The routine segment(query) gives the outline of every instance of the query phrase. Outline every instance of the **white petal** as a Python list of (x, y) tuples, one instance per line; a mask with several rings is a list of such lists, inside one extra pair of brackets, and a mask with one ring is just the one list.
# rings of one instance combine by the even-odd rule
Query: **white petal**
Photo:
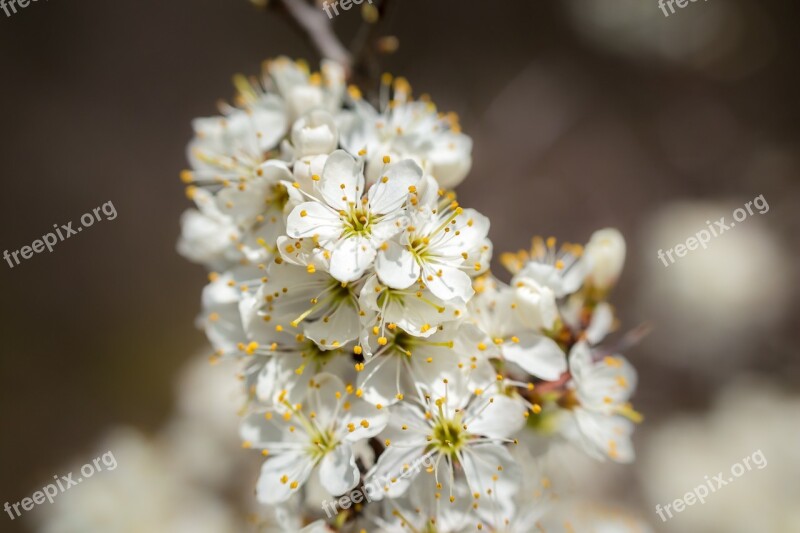
[(392, 405), (398, 401), (397, 395), (403, 393), (402, 366), (400, 357), (391, 355), (377, 357), (370, 360), (365, 364), (365, 369), (359, 373), (357, 380), (357, 387), (363, 390), (363, 398), (373, 404)]
[(342, 223), (338, 213), (318, 202), (306, 202), (299, 205), (292, 210), (287, 219), (287, 234), (294, 238), (305, 238), (318, 235), (322, 242), (338, 238), (343, 229)]
[[(306, 482), (313, 468), (313, 463), (305, 452), (286, 452), (274, 456), (266, 461), (262, 467), (256, 490), (257, 498), (261, 503), (272, 505), (286, 501)], [(292, 489), (292, 482), (297, 482), (296, 488)]]
[(405, 160), (389, 165), (378, 180), (376, 184), (370, 188), (368, 194), (370, 211), (379, 214), (386, 214), (401, 208), (407, 200), (410, 192), (409, 187), (416, 185), (422, 175), (422, 171), (417, 164), (410, 160)]
[(596, 306), (592, 315), (591, 322), (586, 331), (586, 337), (589, 343), (596, 344), (603, 340), (607, 334), (611, 331), (614, 320), (614, 314), (611, 305), (604, 301)]
[(358, 338), (360, 330), (360, 323), (357, 306), (352, 302), (343, 302), (338, 305), (328, 317), (327, 323), (324, 319), (317, 320), (305, 326), (304, 331), (305, 335), (324, 349), (335, 348), (342, 346)]
[(328, 373), (320, 373), (313, 377), (315, 383), (315, 387), (309, 387), (307, 393), (308, 411), (316, 413), (315, 422), (320, 427), (331, 427), (335, 422), (334, 415), (340, 410), (341, 406), (344, 402), (343, 397), (345, 393), (345, 385), (338, 377)]
[(318, 185), (320, 193), (328, 204), (338, 210), (347, 210), (349, 202), (359, 202), (364, 190), (364, 180), (359, 163), (351, 156), (341, 149), (330, 154), (325, 164), (321, 178)]
[(367, 483), (381, 488), (372, 499), (381, 499), (384, 495), (393, 498), (400, 496), (406, 492), (410, 483), (420, 472), (421, 468), (414, 468), (426, 456), (424, 444), (423, 446), (405, 447), (390, 446), (384, 450), (377, 463), (367, 475)]
[(359, 480), (360, 475), (350, 443), (345, 442), (340, 444), (326, 454), (320, 463), (319, 476), (322, 486), (334, 496), (340, 495), (350, 490), (356, 486)]
[(481, 409), (477, 416), (469, 420), (468, 425), (470, 433), (496, 438), (508, 438), (524, 426), (526, 419), (525, 414), (528, 407), (519, 399), (500, 394), (496, 394), (492, 396), (493, 401), (485, 409)]
[(420, 275), (421, 269), (414, 256), (406, 247), (393, 241), (388, 241), (387, 246), (385, 250), (380, 250), (376, 258), (376, 271), (381, 282), (390, 287), (397, 289), (404, 289), (409, 287), (415, 283)]
[(295, 157), (299, 158), (321, 154), (327, 154), (335, 150), (338, 144), (338, 132), (333, 118), (328, 112), (321, 110), (314, 110), (295, 122), (292, 128), (292, 143), (296, 151)]
[(580, 383), (588, 378), (594, 365), (590, 347), (586, 342), (578, 342), (571, 348), (569, 356), (569, 366), (573, 379)]
[(359, 279), (372, 265), (377, 252), (370, 240), (364, 237), (357, 236), (340, 239), (335, 245), (331, 255), (330, 266), (330, 274), (336, 279), (343, 282), (350, 282)]
[(460, 455), (461, 461), (468, 484), (472, 493), (479, 493), (483, 498), (490, 494), (494, 494), (493, 498), (502, 506), (504, 515), (509, 515), (512, 510), (513, 497), (520, 483), (520, 469), (504, 446), (493, 443), (485, 443), (467, 447)]
[[(447, 266), (427, 264), (423, 267), (424, 281), (433, 294), (443, 300), (450, 300), (454, 298), (458, 298), (464, 302), (468, 302), (474, 293), (471, 278), (463, 271), (459, 269)], [(441, 270), (441, 276), (437, 274)]]
[(264, 413), (258, 412), (249, 414), (242, 422), (240, 429), (240, 436), (242, 440), (252, 443), (255, 447), (264, 447), (269, 448), (269, 444), (280, 443), (284, 440), (284, 433), (280, 427), (275, 423), (265, 418)]
[(585, 409), (578, 408), (573, 411), (581, 435), (584, 448), (589, 454), (600, 460), (609, 458), (616, 462), (629, 463), (635, 459), (635, 453), (631, 441), (631, 435), (634, 427), (633, 422), (620, 416), (609, 416), (597, 413), (593, 413)]
[(567, 362), (565, 354), (556, 342), (548, 337), (531, 332), (523, 332), (518, 335), (519, 342), (508, 342), (503, 345), (502, 350), (505, 359), (518, 365), (524, 370), (532, 375), (548, 381), (556, 381), (567, 369)]
[(434, 147), (428, 155), (428, 159), (433, 167), (432, 172), (443, 188), (452, 189), (462, 182), (470, 170), (472, 163), (471, 153), (472, 149), (472, 140), (464, 134), (450, 132), (439, 137)]
[(371, 438), (379, 434), (387, 426), (389, 419), (389, 413), (387, 408), (378, 409), (373, 405), (363, 401), (357, 401), (352, 406), (343, 422), (346, 426), (348, 420), (353, 423), (355, 430), (350, 433), (349, 428), (345, 434), (345, 439), (350, 442), (357, 442), (357, 441)]

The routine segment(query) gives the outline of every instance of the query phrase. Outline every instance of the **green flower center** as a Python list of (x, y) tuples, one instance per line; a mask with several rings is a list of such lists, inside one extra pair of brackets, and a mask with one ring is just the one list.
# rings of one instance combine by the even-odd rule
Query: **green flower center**
[(367, 210), (363, 204), (359, 205), (351, 202), (348, 211), (340, 210), (340, 215), (345, 228), (341, 236), (342, 238), (346, 238), (358, 236), (365, 237), (371, 235), (372, 228), (372, 224), (378, 221), (379, 217), (377, 217)]
[(433, 449), (452, 458), (457, 458), (457, 453), (463, 448), (467, 441), (467, 434), (460, 422), (460, 415), (456, 415), (456, 419), (450, 419), (439, 417), (433, 427), (432, 439), (429, 446)]

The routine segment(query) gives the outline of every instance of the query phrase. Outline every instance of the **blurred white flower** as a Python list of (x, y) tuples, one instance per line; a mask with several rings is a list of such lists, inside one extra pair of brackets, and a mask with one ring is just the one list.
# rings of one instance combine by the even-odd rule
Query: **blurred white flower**
[(147, 439), (133, 429), (120, 429), (110, 434), (98, 449), (112, 451), (119, 465), (113, 471), (101, 472), (56, 498), (53, 504), (42, 506), (34, 515), (41, 525), (39, 530), (45, 533), (140, 533), (145, 531), (155, 533), (238, 533), (244, 525), (236, 519), (236, 513), (218, 496), (176, 474), (171, 458), (162, 444)]
[(790, 293), (790, 260), (766, 218), (753, 216), (711, 241), (706, 249), (698, 248), (667, 268), (657, 257), (657, 250), (670, 248), (707, 227), (707, 220), (714, 221), (725, 215), (730, 220), (730, 212), (739, 202), (713, 203), (695, 201), (672, 204), (655, 213), (639, 239), (644, 272), (639, 293), (640, 313), (659, 325), (653, 332), (653, 340), (660, 348), (653, 352), (670, 364), (689, 365), (698, 370), (725, 372), (735, 369), (743, 359), (756, 356), (752, 349), (756, 340), (783, 318)]
[(727, 533), (742, 533), (756, 531), (766, 533), (783, 533), (800, 530), (800, 486), (797, 482), (800, 474), (800, 398), (780, 391), (776, 387), (758, 379), (741, 378), (725, 388), (717, 397), (711, 410), (703, 414), (678, 416), (661, 424), (645, 438), (638, 473), (646, 492), (650, 508), (672, 502), (721, 472), (729, 473), (733, 465), (760, 450), (766, 461), (746, 472), (740, 477), (709, 494), (704, 503), (688, 506), (665, 523), (660, 518), (656, 521), (664, 531), (708, 533), (723, 531)]

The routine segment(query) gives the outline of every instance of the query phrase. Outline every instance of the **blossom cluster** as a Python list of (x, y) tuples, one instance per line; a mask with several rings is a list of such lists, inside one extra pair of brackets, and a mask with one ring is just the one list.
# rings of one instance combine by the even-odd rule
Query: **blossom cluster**
[[(179, 252), (211, 271), (202, 296), (203, 310), (199, 322), (215, 349), (214, 357), (239, 359), (247, 400), (240, 433), (245, 447), (260, 450), (265, 458), (256, 490), (258, 501), (276, 509), (277, 531), (475, 531), (531, 531), (547, 512), (547, 505), (532, 505), (535, 461), (523, 460), (550, 446), (572, 443), (596, 458), (628, 463), (634, 457), (630, 437), (638, 416), (629, 403), (637, 375), (626, 359), (601, 343), (617, 324), (607, 298), (623, 267), (626, 243), (616, 229), (598, 230), (585, 246), (534, 237), (531, 250), (500, 256), (512, 279), (506, 284), (488, 271), (493, 252), (488, 217), (458, 203), (454, 189), (470, 171), (472, 140), (461, 132), (456, 114), (440, 113), (428, 97), (414, 99), (408, 81), (383, 75), (375, 104), (367, 102), (357, 87), (346, 85), (343, 68), (327, 61), (313, 74), (304, 63), (281, 58), (266, 63), (261, 78), (237, 77), (235, 103), (222, 105), (221, 116), (196, 119), (188, 154), (191, 167), (181, 176), (196, 207), (183, 214)], [(319, 503), (380, 479), (381, 491), (368, 502), (342, 508), (333, 518), (321, 518)]]

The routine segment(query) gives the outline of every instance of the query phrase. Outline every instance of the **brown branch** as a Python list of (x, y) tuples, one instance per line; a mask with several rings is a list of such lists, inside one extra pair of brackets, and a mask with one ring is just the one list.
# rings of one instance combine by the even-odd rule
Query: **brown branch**
[(378, 46), (379, 37), (377, 30), (379, 23), (388, 13), (389, 0), (374, 0), (374, 7), (377, 14), (373, 20), (364, 20), (358, 31), (349, 51), (335, 33), (331, 19), (325, 15), (323, 10), (319, 9), (313, 1), (309, 4), (306, 0), (280, 0), (280, 2), (269, 2), (269, 6), (280, 11), (288, 21), (323, 58), (337, 62), (345, 68), (347, 80), (360, 85), (367, 90), (372, 87), (376, 87), (381, 73)]
[(311, 6), (303, 0), (282, 0), (282, 4), (292, 23), (310, 42), (322, 57), (336, 62), (342, 65), (349, 75), (353, 67), (353, 57), (335, 34), (330, 20), (322, 11)]

